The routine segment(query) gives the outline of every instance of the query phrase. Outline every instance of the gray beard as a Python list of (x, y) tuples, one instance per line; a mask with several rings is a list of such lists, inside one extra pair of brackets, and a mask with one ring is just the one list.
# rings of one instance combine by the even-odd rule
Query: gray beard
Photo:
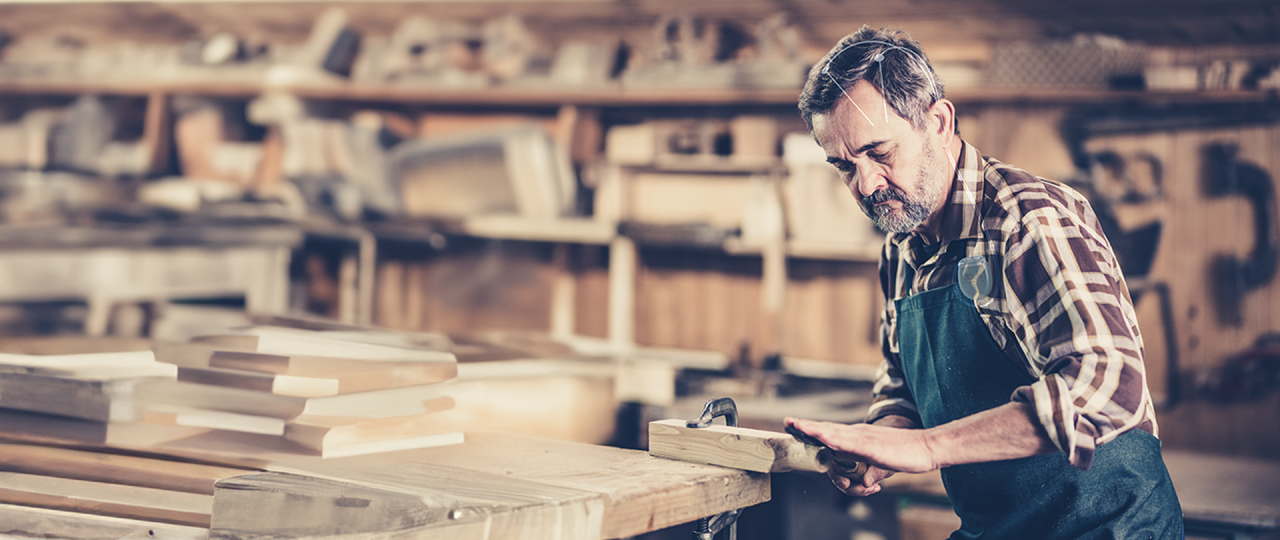
[[(923, 150), (923, 162), (919, 169), (916, 189), (912, 196), (908, 196), (905, 191), (891, 185), (872, 194), (861, 198), (860, 205), (865, 213), (871, 218), (878, 229), (887, 233), (905, 233), (914, 230), (929, 218), (933, 204), (941, 195), (940, 184), (929, 180), (929, 173), (937, 169), (937, 155), (926, 143)], [(903, 205), (898, 209), (875, 205), (889, 201), (899, 201)]]

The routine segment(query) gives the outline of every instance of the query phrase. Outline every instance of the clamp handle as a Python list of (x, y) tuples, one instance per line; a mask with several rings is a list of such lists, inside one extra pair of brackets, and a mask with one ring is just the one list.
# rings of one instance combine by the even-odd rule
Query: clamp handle
[(733, 427), (738, 427), (738, 417), (736, 405), (732, 398), (726, 397), (711, 399), (705, 404), (701, 416), (696, 420), (691, 420), (686, 422), (686, 426), (690, 428), (704, 428), (710, 425), (716, 417), (724, 417), (728, 426)]

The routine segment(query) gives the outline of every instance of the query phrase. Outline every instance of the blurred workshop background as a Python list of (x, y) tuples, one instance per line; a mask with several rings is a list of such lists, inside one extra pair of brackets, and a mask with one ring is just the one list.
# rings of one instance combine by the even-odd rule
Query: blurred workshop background
[[(639, 0), (163, 1), (32, 1), (0, 1), (0, 350), (18, 353), (105, 349), (193, 337), (229, 327), (284, 321), (450, 335), (593, 354), (650, 351), (606, 388), (535, 386), (508, 394), (525, 405), (554, 393), (566, 406), (510, 428), (539, 436), (643, 449), (648, 420), (695, 415), (709, 395), (738, 399), (744, 423), (777, 430), (787, 414), (855, 422), (864, 414), (879, 355), (877, 257), (883, 237), (859, 210), (796, 114), (802, 75), (833, 43), (862, 25), (902, 27), (922, 43), (958, 110), (961, 135), (984, 153), (1086, 192), (1107, 229), (1136, 301), (1165, 448), (1256, 473), (1223, 478), (1210, 467), (1199, 480), (1257, 504), (1206, 511), (1196, 526), (1203, 538), (1259, 538), (1280, 524), (1280, 491), (1248, 484), (1280, 468), (1280, 229), (1275, 181), (1280, 169), (1280, 5), (1273, 0), (761, 0), (705, 1)], [(864, 500), (845, 499), (818, 477), (775, 476), (773, 511), (756, 510), (755, 534), (773, 538), (910, 538), (945, 535), (954, 519), (928, 488)]]

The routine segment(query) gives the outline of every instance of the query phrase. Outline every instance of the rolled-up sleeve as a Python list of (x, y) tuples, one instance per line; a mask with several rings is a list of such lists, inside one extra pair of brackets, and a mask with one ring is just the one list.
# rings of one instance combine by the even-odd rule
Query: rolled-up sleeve
[(1004, 268), (1007, 323), (1039, 380), (1016, 390), (1010, 399), (1033, 404), (1039, 421), (1051, 440), (1076, 468), (1088, 469), (1096, 447), (1133, 428), (1148, 422), (1154, 427), (1149, 394), (1146, 390), (1142, 343), (1132, 305), (1115, 257), (1087, 205), (1063, 212), (1061, 199), (1046, 197), (1026, 205), (1020, 229), (1006, 238)]

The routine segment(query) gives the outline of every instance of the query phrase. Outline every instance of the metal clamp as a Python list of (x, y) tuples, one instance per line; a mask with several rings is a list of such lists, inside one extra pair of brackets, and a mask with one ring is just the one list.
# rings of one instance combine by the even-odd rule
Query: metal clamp
[[(693, 536), (694, 540), (711, 540), (722, 530), (728, 528), (728, 540), (736, 540), (736, 532), (737, 520), (743, 509), (737, 509), (698, 520), (694, 527)], [(729, 397), (708, 400), (701, 415), (697, 420), (686, 421), (686, 426), (690, 428), (705, 428), (712, 424), (715, 418), (724, 417), (727, 426), (738, 427), (738, 416), (735, 402)]]

